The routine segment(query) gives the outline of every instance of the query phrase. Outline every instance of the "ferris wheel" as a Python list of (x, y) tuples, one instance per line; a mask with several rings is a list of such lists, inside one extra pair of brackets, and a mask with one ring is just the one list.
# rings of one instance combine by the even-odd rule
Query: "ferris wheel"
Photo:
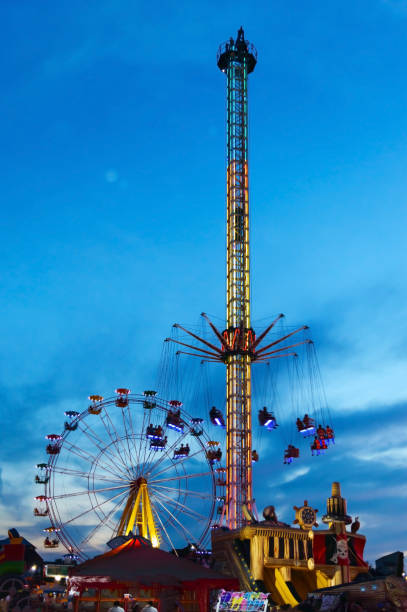
[(217, 499), (225, 496), (225, 470), (221, 465), (222, 453), (216, 441), (210, 440), (203, 427), (203, 418), (192, 418), (184, 409), (180, 401), (166, 401), (156, 396), (156, 391), (146, 391), (141, 395), (132, 395), (128, 389), (119, 388), (114, 397), (106, 399), (98, 395), (90, 395), (90, 405), (82, 412), (70, 410), (65, 412), (64, 430), (61, 434), (50, 433), (46, 436), (48, 461), (37, 465), (36, 483), (43, 487), (43, 493), (37, 496), (34, 515), (46, 521), (44, 548), (57, 548), (61, 541), (70, 554), (82, 559), (95, 554), (117, 536), (126, 536), (137, 533), (150, 539), (153, 546), (171, 549), (181, 548), (189, 544), (204, 547), (208, 538)]

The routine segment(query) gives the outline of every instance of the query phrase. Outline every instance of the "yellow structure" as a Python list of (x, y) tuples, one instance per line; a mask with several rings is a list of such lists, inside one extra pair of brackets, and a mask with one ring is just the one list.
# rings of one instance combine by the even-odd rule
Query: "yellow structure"
[(346, 501), (340, 495), (340, 483), (334, 483), (332, 496), (328, 499), (327, 513), (322, 520), (328, 523), (329, 528), (324, 530), (314, 530), (316, 522), (316, 511), (305, 502), (301, 508), (294, 507), (299, 527), (292, 527), (277, 521), (277, 517), (235, 530), (226, 531), (219, 529), (213, 531), (212, 540), (213, 553), (216, 560), (216, 569), (239, 578), (242, 590), (270, 592), (275, 603), (280, 605), (284, 603), (294, 606), (305, 598), (308, 593), (317, 589), (336, 585), (354, 579), (359, 573), (368, 571), (367, 565), (360, 565), (360, 558), (349, 556), (349, 565), (340, 565), (336, 555), (335, 561), (328, 559), (322, 563), (319, 551), (319, 559), (313, 558), (316, 552), (315, 539), (320, 543), (325, 540), (336, 543), (336, 535), (340, 534), (352, 543), (352, 549), (363, 550), (365, 536), (346, 531), (346, 526), (351, 520), (346, 513)]
[(159, 532), (155, 524), (154, 518), (149, 496), (147, 482), (145, 478), (140, 477), (135, 481), (123, 512), (119, 525), (117, 535), (127, 535), (132, 532), (150, 540), (153, 547), (159, 547), (160, 543)]

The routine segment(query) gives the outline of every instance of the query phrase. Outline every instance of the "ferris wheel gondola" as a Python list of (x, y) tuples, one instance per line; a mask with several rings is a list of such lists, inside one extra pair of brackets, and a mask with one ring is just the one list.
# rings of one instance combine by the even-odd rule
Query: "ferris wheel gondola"
[[(99, 395), (90, 395), (90, 404), (83, 412), (65, 411), (69, 426), (64, 425), (63, 433), (46, 435), (48, 462), (37, 465), (36, 482), (44, 486), (44, 494), (36, 498), (35, 516), (46, 517), (52, 523), (43, 529), (47, 535), (44, 541), (44, 548), (55, 548), (59, 541), (72, 553), (83, 559), (99, 550), (114, 537), (138, 532), (151, 539), (154, 545), (174, 549), (192, 542), (201, 546), (207, 543), (217, 498), (224, 493), (224, 481), (219, 478), (220, 461), (222, 454), (219, 444), (210, 440), (203, 426), (203, 419), (191, 417), (178, 400), (167, 401), (159, 398), (154, 391), (147, 391), (142, 395), (132, 395), (129, 389), (117, 388), (115, 397), (105, 399)], [(142, 513), (148, 524), (144, 533)]]

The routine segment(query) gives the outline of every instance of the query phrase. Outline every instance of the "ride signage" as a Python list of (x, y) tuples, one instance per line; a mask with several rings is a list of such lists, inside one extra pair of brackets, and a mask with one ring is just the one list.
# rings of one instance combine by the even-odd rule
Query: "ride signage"
[(219, 592), (216, 608), (216, 612), (219, 612), (232, 610), (238, 612), (266, 612), (267, 608), (269, 593), (245, 592), (227, 591), (223, 590)]

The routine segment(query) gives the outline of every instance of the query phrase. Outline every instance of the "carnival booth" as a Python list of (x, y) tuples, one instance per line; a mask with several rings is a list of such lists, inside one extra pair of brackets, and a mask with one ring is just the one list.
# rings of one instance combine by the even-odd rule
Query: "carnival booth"
[(104, 612), (112, 606), (112, 602), (119, 600), (126, 611), (131, 609), (136, 603), (140, 605), (152, 600), (161, 612), (172, 612), (180, 607), (187, 612), (208, 612), (211, 592), (218, 589), (237, 589), (239, 585), (238, 580), (215, 572), (189, 560), (178, 558), (172, 554), (151, 546), (150, 542), (140, 536), (132, 538), (108, 552), (76, 566), (71, 569), (68, 586), (70, 594), (73, 598), (75, 611)]

